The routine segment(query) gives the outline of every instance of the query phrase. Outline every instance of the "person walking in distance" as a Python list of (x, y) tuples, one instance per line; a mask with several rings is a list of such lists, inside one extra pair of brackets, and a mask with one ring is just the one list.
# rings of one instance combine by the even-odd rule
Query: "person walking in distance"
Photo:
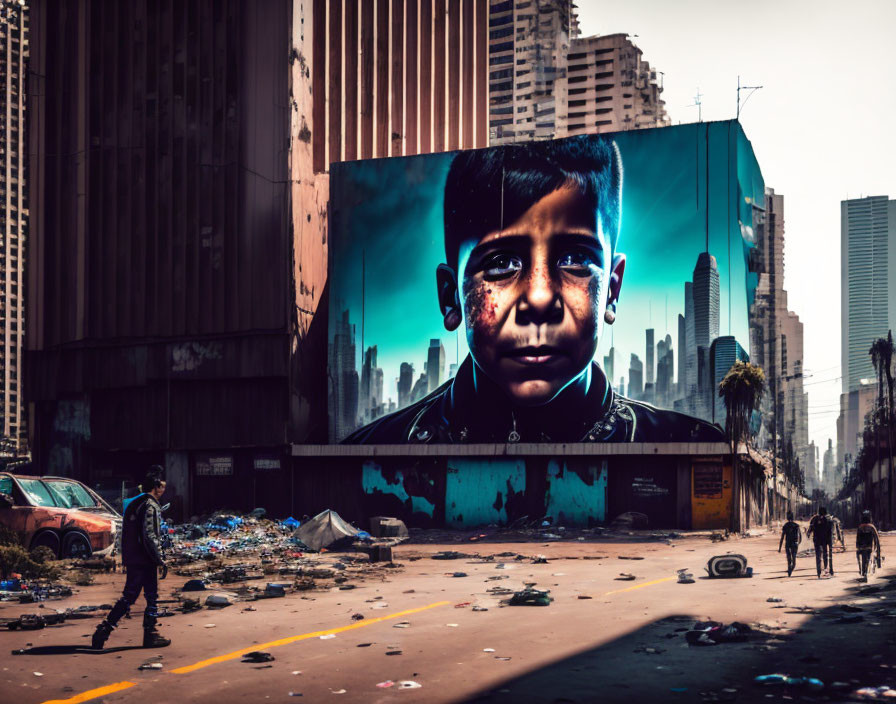
[(873, 552), (876, 563), (880, 567), (881, 555), (881, 550), (879, 533), (871, 521), (871, 512), (865, 509), (861, 516), (861, 522), (857, 529), (856, 540), (856, 549), (861, 581), (868, 582), (868, 570)]
[(791, 576), (796, 564), (796, 557), (799, 545), (801, 541), (801, 530), (798, 524), (794, 520), (794, 515), (792, 511), (787, 511), (787, 521), (783, 526), (778, 551), (780, 554), (782, 544), (786, 546), (787, 568), (788, 577)]
[(817, 574), (818, 578), (822, 578), (822, 567), (830, 576), (834, 576), (832, 546), (832, 535), (833, 525), (825, 507), (818, 508), (818, 513), (811, 518), (807, 532), (807, 538), (810, 534), (813, 538), (815, 551)]
[(142, 493), (128, 503), (124, 511), (121, 541), (122, 562), (127, 572), (126, 580), (122, 595), (104, 620), (100, 623), (92, 637), (92, 648), (99, 650), (103, 648), (113, 629), (136, 601), (142, 589), (146, 602), (143, 621), (143, 647), (162, 647), (170, 645), (170, 640), (161, 636), (156, 629), (158, 592), (158, 573), (160, 568), (165, 569), (161, 546), (161, 513), (160, 500), (165, 491), (166, 485), (161, 467), (153, 466), (141, 486)]

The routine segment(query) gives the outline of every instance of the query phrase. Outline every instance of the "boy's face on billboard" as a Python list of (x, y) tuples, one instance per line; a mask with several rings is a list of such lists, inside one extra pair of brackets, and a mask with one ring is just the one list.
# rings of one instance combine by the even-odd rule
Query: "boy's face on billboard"
[(588, 367), (597, 348), (609, 295), (615, 300), (624, 267), (624, 257), (617, 255), (614, 259), (609, 236), (603, 232), (592, 204), (574, 187), (563, 187), (536, 201), (518, 220), (460, 248), (461, 303), (469, 348), (478, 367), (519, 405), (540, 405), (548, 402)]

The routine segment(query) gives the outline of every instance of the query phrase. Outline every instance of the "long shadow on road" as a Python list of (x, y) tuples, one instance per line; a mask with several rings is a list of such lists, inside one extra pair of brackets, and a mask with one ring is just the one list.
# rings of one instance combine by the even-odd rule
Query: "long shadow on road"
[[(697, 702), (854, 701), (850, 694), (861, 687), (896, 686), (896, 575), (887, 575), (865, 585), (852, 580), (837, 603), (822, 609), (800, 609), (783, 606), (778, 613), (813, 615), (799, 628), (764, 626), (746, 642), (703, 647), (686, 645), (684, 633), (696, 620), (690, 615), (671, 616), (654, 622), (619, 639), (507, 681), (464, 701), (478, 702), (620, 702)], [(755, 676), (774, 673), (819, 678), (825, 689), (814, 691), (805, 686), (764, 686), (753, 684)]]

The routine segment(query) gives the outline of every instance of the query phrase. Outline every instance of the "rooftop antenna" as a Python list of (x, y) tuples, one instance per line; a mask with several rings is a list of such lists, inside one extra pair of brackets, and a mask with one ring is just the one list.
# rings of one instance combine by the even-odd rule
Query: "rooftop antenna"
[(763, 87), (762, 85), (756, 86), (751, 86), (741, 85), (740, 80), (740, 76), (738, 76), (737, 97), (737, 102), (736, 119), (738, 119), (742, 108), (741, 100), (740, 99), (741, 91), (750, 91), (747, 95), (743, 102), (744, 106), (752, 94)]
[(695, 103), (685, 107), (698, 107), (698, 122), (702, 122), (702, 97), (705, 97), (700, 92), (698, 86), (697, 93), (694, 99)]

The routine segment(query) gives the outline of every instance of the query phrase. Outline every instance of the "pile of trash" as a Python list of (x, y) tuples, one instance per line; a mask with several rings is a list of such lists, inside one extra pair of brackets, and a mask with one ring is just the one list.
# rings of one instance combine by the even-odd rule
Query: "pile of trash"
[[(326, 510), (314, 517), (300, 520), (292, 517), (277, 521), (268, 519), (263, 508), (258, 508), (245, 515), (239, 515), (233, 512), (217, 512), (206, 518), (178, 525), (163, 525), (163, 547), (168, 561), (175, 567), (203, 560), (213, 560), (220, 557), (237, 558), (244, 556), (260, 556), (264, 559), (275, 556), (300, 557), (304, 552), (343, 549), (361, 549), (373, 542), (371, 533), (357, 528), (345, 521), (334, 511)], [(407, 530), (401, 521), (380, 518), (380, 522), (400, 524), (395, 530), (403, 529), (403, 535), (389, 536), (391, 542), (407, 537)], [(224, 575), (223, 580), (227, 582), (236, 581), (245, 575), (236, 571), (233, 575)]]
[(706, 621), (702, 622), (696, 622), (692, 629), (684, 633), (688, 644), (694, 646), (712, 646), (727, 643), (743, 642), (748, 640), (753, 630), (750, 626), (737, 622), (726, 625), (722, 623), (713, 621)]

